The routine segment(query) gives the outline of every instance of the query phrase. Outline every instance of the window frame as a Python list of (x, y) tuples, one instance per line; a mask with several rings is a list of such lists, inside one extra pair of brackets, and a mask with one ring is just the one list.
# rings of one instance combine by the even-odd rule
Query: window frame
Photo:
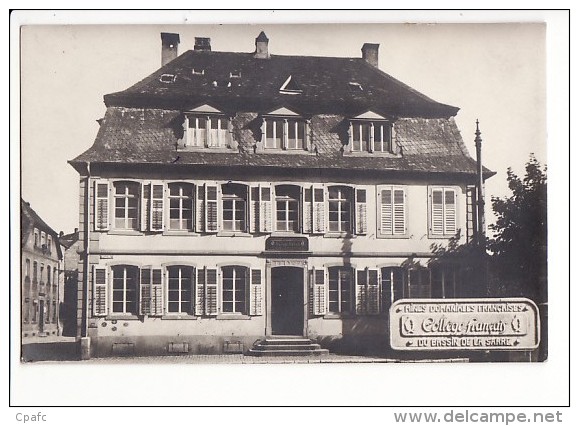
[[(249, 296), (248, 298), (250, 280), (249, 275), (249, 267), (242, 265), (224, 265), (219, 267), (220, 277), (219, 281), (220, 285), (219, 291), (220, 297), (220, 314), (226, 315), (247, 316), (249, 313)], [(227, 289), (232, 293), (232, 301), (225, 300), (225, 279), (232, 279), (232, 290)], [(243, 287), (243, 300), (237, 300), (236, 296), (239, 290), (236, 286), (236, 280), (240, 280)], [(225, 311), (225, 303), (232, 303), (232, 311)], [(236, 305), (243, 303), (243, 310), (236, 310)], [(226, 270), (227, 272), (231, 269), (232, 273), (232, 278), (226, 277)]]
[[(169, 181), (167, 184), (167, 210), (166, 214), (167, 220), (166, 231), (173, 233), (176, 232), (195, 232), (196, 213), (196, 196), (197, 186), (191, 182), (177, 181)], [(189, 212), (189, 218), (185, 218), (184, 211), (188, 211), (183, 205), (186, 200), (189, 200), (191, 205)], [(171, 217), (171, 213), (173, 210), (177, 210), (179, 214), (179, 219), (174, 219)], [(171, 189), (177, 187), (179, 192), (178, 195), (171, 195)], [(172, 225), (174, 220), (178, 220), (179, 224), (179, 228), (173, 228)], [(177, 200), (179, 205), (175, 208), (171, 207), (171, 202)], [(190, 220), (190, 226), (183, 227), (184, 221), (185, 223)], [(185, 193), (185, 189), (189, 189), (189, 194)]]
[[(139, 295), (140, 277), (140, 270), (141, 268), (135, 265), (127, 264), (117, 264), (115, 265), (111, 265), (107, 273), (111, 274), (109, 299), (106, 303), (110, 303), (108, 311), (108, 315), (113, 317), (116, 316), (138, 316), (139, 312), (140, 294)], [(128, 311), (127, 308), (127, 272), (130, 268), (133, 272), (134, 292), (134, 311)], [(115, 289), (115, 277), (115, 271), (120, 268), (123, 268), (123, 275), (122, 279), (123, 289), (122, 288), (123, 296), (122, 301), (115, 301), (115, 291), (119, 291)], [(115, 303), (123, 303), (123, 312), (115, 311)]]
[[(352, 316), (355, 312), (354, 300), (355, 296), (355, 275), (354, 277), (355, 271), (351, 266), (329, 266), (327, 269), (327, 297), (326, 295), (327, 305), (326, 314), (332, 316)], [(349, 282), (346, 283), (348, 287), (347, 291), (344, 291), (342, 277), (342, 273), (347, 273), (349, 274)], [(332, 292), (336, 292), (338, 298), (337, 302), (331, 299)], [(342, 298), (344, 292), (346, 292), (349, 296), (349, 300), (345, 301)], [(337, 303), (338, 307), (338, 310), (332, 310), (332, 303)], [(337, 290), (332, 290), (333, 281), (337, 284)], [(335, 270), (337, 277), (337, 282), (332, 275)], [(342, 308), (344, 303), (348, 306), (346, 311)]]
[[(394, 126), (392, 121), (388, 120), (376, 120), (361, 118), (353, 118), (349, 120), (349, 139), (348, 144), (350, 153), (357, 154), (367, 153), (371, 154), (375, 153), (380, 154), (394, 154)], [(376, 150), (376, 129), (380, 127), (380, 133), (381, 137), (380, 144), (380, 150)], [(387, 140), (384, 140), (384, 129), (388, 129), (387, 134)], [(363, 139), (363, 135), (367, 135), (367, 140)]]
[[(308, 143), (309, 121), (298, 115), (294, 116), (272, 115), (263, 115), (261, 128), (262, 134), (261, 142), (264, 151), (275, 152), (304, 152), (308, 150)], [(290, 125), (293, 124), (294, 133), (294, 137), (290, 139)], [(281, 131), (281, 137), (279, 137), (279, 145), (277, 147), (278, 131)], [(268, 136), (270, 129), (273, 129), (272, 137)], [(271, 140), (274, 142), (273, 147), (267, 142)], [(301, 140), (299, 137), (300, 133), (302, 136)]]
[[(220, 227), (220, 231), (225, 234), (231, 233), (240, 234), (248, 233), (249, 223), (248, 219), (249, 205), (249, 185), (244, 183), (230, 182), (218, 184), (218, 204), (220, 204)], [(225, 219), (226, 211), (231, 212), (233, 219)], [(232, 202), (231, 208), (226, 208), (226, 202)], [(243, 209), (239, 210), (237, 204), (243, 203)], [(223, 190), (230, 187), (232, 194)], [(241, 222), (239, 229), (235, 226), (237, 222)], [(226, 223), (231, 224), (231, 229), (226, 228)], [(238, 214), (241, 216), (238, 219)]]
[[(302, 211), (301, 198), (302, 187), (294, 184), (279, 184), (274, 186), (275, 218), (275, 232), (281, 234), (301, 234)], [(278, 203), (284, 203), (284, 209), (280, 211), (285, 215), (284, 225), (285, 223), (285, 229), (279, 229), (278, 224), (279, 221), (278, 216), (279, 211), (278, 207)], [(295, 217), (293, 221), (289, 219), (290, 215), (293, 210)], [(291, 204), (294, 204), (294, 210), (290, 208)], [(295, 192), (295, 197), (292, 197), (291, 192)], [(281, 195), (280, 192), (287, 192), (287, 194)], [(284, 191), (279, 191), (283, 187)], [(289, 226), (293, 223), (293, 226)]]
[[(142, 183), (138, 181), (126, 180), (117, 180), (112, 182), (112, 195), (113, 207), (112, 205), (113, 212), (112, 229), (122, 231), (141, 231), (141, 211), (142, 207), (141, 202), (143, 189), (142, 187)], [(129, 208), (128, 204), (130, 199), (135, 199), (136, 201), (135, 217), (133, 218), (128, 217)], [(117, 194), (117, 185), (125, 185), (125, 190), (123, 194)], [(124, 212), (124, 217), (117, 217), (117, 208), (122, 208)], [(120, 200), (123, 199), (126, 204), (122, 207), (117, 207), (117, 200)], [(128, 227), (127, 224), (130, 219), (135, 221), (134, 227)], [(136, 194), (127, 193), (132, 185), (136, 190)], [(117, 220), (124, 220), (124, 226), (118, 226)]]
[[(355, 188), (345, 185), (328, 185), (326, 188), (326, 193), (327, 228), (326, 233), (335, 235), (354, 234), (354, 224), (355, 216), (353, 210), (355, 203)], [(337, 211), (333, 212), (338, 214), (338, 221), (332, 221), (331, 218), (332, 212), (330, 207), (331, 203), (337, 203)], [(331, 198), (331, 190), (338, 189), (338, 198)], [(345, 222), (342, 221), (342, 214), (347, 214), (348, 219), (346, 225), (341, 225)], [(332, 229), (332, 223), (338, 223), (338, 229)], [(347, 202), (347, 207), (342, 205)], [(343, 196), (345, 198), (339, 198)]]
[[(196, 279), (197, 269), (190, 265), (172, 264), (165, 267), (166, 279), (166, 285), (164, 289), (166, 302), (165, 311), (166, 315), (171, 316), (177, 316), (182, 315), (195, 316), (196, 285)], [(171, 302), (170, 297), (171, 292), (170, 287), (172, 278), (170, 273), (178, 268), (178, 289), (179, 299), (177, 302), (179, 307), (178, 311), (171, 311), (170, 306), (171, 303), (175, 303), (175, 301)], [(188, 269), (190, 273), (189, 280), (190, 287), (189, 290), (188, 310), (182, 310), (183, 304), (183, 292), (185, 291), (182, 287), (183, 282), (182, 273), (183, 269)]]
[[(185, 114), (185, 124), (184, 122), (185, 133), (184, 138), (185, 142), (184, 147), (187, 149), (215, 149), (219, 150), (232, 148), (232, 137), (230, 132), (232, 119), (224, 113), (193, 112), (189, 112)], [(200, 127), (199, 122), (204, 121), (204, 127)], [(216, 130), (216, 139), (213, 135), (212, 130)], [(217, 128), (213, 129), (214, 122), (217, 122)], [(190, 126), (194, 121), (195, 127)], [(217, 140), (217, 144), (213, 144), (215, 139)], [(201, 134), (200, 130), (204, 130), (204, 133)]]
[[(376, 186), (376, 237), (380, 239), (399, 239), (409, 238), (410, 234), (409, 227), (409, 212), (408, 189), (407, 185), (389, 184), (381, 184)], [(390, 211), (391, 217), (391, 232), (386, 233), (383, 228), (382, 223), (382, 218), (383, 214), (382, 207), (382, 192), (385, 190), (391, 190), (391, 196)], [(395, 208), (397, 203), (395, 203), (395, 191), (403, 191), (403, 220), (404, 232), (396, 232), (396, 215)]]
[[(460, 222), (459, 195), (461, 192), (459, 187), (450, 185), (428, 185), (428, 238), (433, 239), (447, 239), (455, 237), (460, 234), (461, 229)], [(434, 197), (433, 193), (436, 191), (442, 191), (442, 233), (435, 232), (434, 225)], [(454, 195), (454, 210), (448, 210), (446, 200), (446, 196), (447, 192), (452, 192)], [(447, 225), (448, 215), (452, 213), (454, 214), (454, 231), (447, 231)]]

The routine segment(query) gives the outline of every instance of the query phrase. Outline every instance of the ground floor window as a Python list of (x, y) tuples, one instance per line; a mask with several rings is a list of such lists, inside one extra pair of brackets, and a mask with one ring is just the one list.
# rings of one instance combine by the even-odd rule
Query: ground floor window
[(405, 268), (399, 267), (386, 267), (381, 270), (382, 301), (383, 312), (387, 313), (390, 306), (395, 301), (404, 297), (404, 291), (407, 280), (407, 272)]
[(431, 292), (433, 298), (454, 298), (456, 294), (456, 287), (459, 276), (459, 272), (456, 265), (443, 264), (431, 265)]
[(173, 313), (192, 313), (193, 278), (194, 276), (194, 272), (192, 267), (180, 266), (167, 267), (168, 271), (168, 292), (167, 296), (168, 302), (168, 312)]
[(138, 268), (133, 266), (120, 265), (112, 267), (113, 282), (112, 291), (112, 313), (138, 314), (137, 299)]
[(222, 268), (222, 312), (227, 313), (233, 313), (246, 314), (247, 289), (247, 278), (248, 272), (247, 268), (239, 266), (228, 266)]
[(352, 308), (352, 269), (349, 267), (330, 267), (328, 271), (328, 308), (330, 313), (350, 313)]

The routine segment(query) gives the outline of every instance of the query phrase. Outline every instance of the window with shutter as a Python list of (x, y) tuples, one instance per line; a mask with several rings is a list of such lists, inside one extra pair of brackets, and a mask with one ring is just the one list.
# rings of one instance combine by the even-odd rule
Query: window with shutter
[(412, 298), (431, 298), (430, 273), (428, 269), (419, 267), (417, 268), (413, 268), (408, 271), (408, 293), (407, 297)]
[(142, 183), (141, 200), (141, 231), (147, 231), (151, 228), (149, 226), (151, 219), (150, 212), (151, 214), (151, 186), (150, 182)]
[(390, 306), (393, 302), (404, 297), (404, 289), (406, 285), (407, 277), (407, 271), (401, 267), (386, 267), (381, 269), (381, 276), (382, 308), (383, 312), (387, 313)]
[(100, 268), (93, 265), (93, 316), (106, 316), (108, 313), (108, 293), (107, 272), (106, 268)]
[(151, 267), (145, 267), (140, 269), (140, 315), (151, 315)]
[(312, 284), (313, 296), (311, 302), (313, 306), (313, 315), (317, 316), (321, 316), (326, 314), (326, 286), (325, 273), (324, 269), (315, 269), (315, 267), (312, 271)]
[(125, 265), (112, 266), (113, 285), (112, 286), (112, 313), (129, 314), (138, 314), (140, 309), (138, 309), (138, 293), (139, 271), (137, 267)]
[(430, 235), (434, 237), (450, 237), (456, 235), (457, 231), (456, 190), (452, 188), (438, 187), (431, 187), (430, 192)]
[(378, 186), (378, 198), (379, 202), (378, 209), (378, 235), (383, 237), (392, 236), (405, 236), (407, 232), (406, 203), (406, 191), (404, 187), (390, 186)]
[(227, 266), (221, 268), (222, 288), (222, 312), (227, 313), (231, 313), (246, 314), (247, 289), (248, 269), (241, 266)]
[(247, 211), (246, 210), (248, 189), (246, 185), (231, 183), (221, 185), (222, 211), (222, 229), (225, 231), (246, 232)]
[(167, 268), (168, 277), (167, 282), (167, 307), (168, 313), (188, 314), (193, 312), (193, 295), (195, 271), (194, 268), (187, 266), (171, 266)]
[(259, 186), (252, 186), (250, 189), (250, 193), (249, 222), (249, 231), (252, 233), (260, 233), (260, 190)]
[(317, 234), (321, 234), (325, 233), (326, 226), (325, 211), (326, 208), (325, 203), (325, 192), (323, 187), (317, 186), (313, 186), (312, 190), (313, 194), (313, 204), (312, 208), (313, 214), (312, 228), (312, 233)]
[(347, 233), (352, 231), (352, 223), (351, 219), (352, 207), (352, 189), (348, 187), (338, 186), (332, 186), (328, 188), (328, 227), (329, 232)]
[(301, 191), (302, 193), (302, 232), (307, 234), (312, 233), (312, 209), (313, 203), (312, 197), (313, 193), (311, 187), (302, 187)]
[(446, 264), (435, 264), (430, 266), (431, 288), (431, 296), (434, 298), (454, 298), (456, 293), (456, 283), (459, 270), (456, 265)]
[(105, 231), (109, 229), (109, 182), (105, 180), (95, 180), (94, 185), (94, 231)]
[(210, 233), (217, 233), (218, 231), (219, 215), (218, 210), (219, 206), (218, 199), (218, 186), (206, 184), (205, 187), (205, 232)]
[(276, 231), (281, 232), (291, 232), (296, 233), (300, 231), (299, 220), (299, 210), (300, 188), (294, 185), (277, 185), (275, 188), (275, 217)]
[(367, 216), (366, 193), (366, 189), (355, 189), (355, 232), (359, 235), (363, 235), (367, 233)]
[(273, 231), (272, 220), (272, 214), (273, 210), (272, 205), (272, 189), (270, 186), (266, 186), (260, 185), (260, 231), (264, 233), (270, 233)]
[(374, 269), (367, 269), (356, 271), (356, 313), (360, 315), (375, 315), (380, 313), (380, 288), (378, 278), (378, 271)]
[(197, 279), (195, 295), (195, 315), (199, 316), (204, 315), (205, 311), (205, 294), (206, 272), (206, 268), (197, 270)]
[(140, 228), (140, 220), (139, 209), (141, 184), (137, 182), (120, 181), (114, 183), (114, 216), (115, 220), (114, 224), (116, 229), (136, 230)]
[(249, 315), (262, 315), (262, 271), (259, 269), (251, 269), (250, 304)]
[(219, 312), (218, 289), (218, 284), (217, 269), (206, 269), (205, 288), (205, 315), (212, 316), (216, 316)]
[(193, 184), (177, 182), (168, 184), (169, 208), (169, 230), (188, 231), (193, 230), (194, 214), (193, 203), (195, 192)]
[(367, 284), (368, 286), (367, 277), (367, 270), (358, 270), (356, 274), (356, 314), (362, 315), (367, 313)]
[(196, 217), (195, 221), (196, 225), (195, 226), (196, 232), (200, 233), (205, 232), (205, 184), (201, 184), (197, 186), (196, 197), (196, 203), (195, 214), (196, 212), (195, 218)]
[(150, 231), (162, 231), (164, 228), (164, 183), (151, 183), (151, 200), (150, 207), (151, 205), (150, 222), (149, 226)]
[(328, 311), (332, 313), (350, 313), (352, 308), (352, 285), (353, 283), (352, 268), (348, 267), (330, 267), (328, 270)]

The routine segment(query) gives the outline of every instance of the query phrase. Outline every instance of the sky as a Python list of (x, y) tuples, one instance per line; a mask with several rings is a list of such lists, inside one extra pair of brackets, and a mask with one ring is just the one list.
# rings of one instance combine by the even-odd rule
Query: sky
[(489, 197), (509, 195), (505, 172), (510, 165), (521, 176), (531, 151), (542, 163), (546, 163), (546, 89), (545, 24), (367, 24), (270, 25), (112, 25), (22, 26), (21, 31), (21, 104), (22, 124), (21, 133), (22, 197), (57, 231), (72, 232), (78, 225), (78, 175), (67, 162), (91, 146), (98, 130), (97, 120), (105, 114), (103, 95), (125, 89), (160, 68), (161, 55), (160, 32), (175, 32), (181, 35), (179, 54), (193, 48), (195, 36), (210, 37), (213, 51), (253, 52), (256, 37), (262, 29), (268, 35), (270, 54), (301, 55), (360, 57), (364, 42), (379, 43), (379, 68), (437, 101), (459, 107), (456, 121), (471, 155), (475, 157), (474, 142), (475, 120), (479, 119), (483, 142), (483, 164), (498, 174), (487, 181), (487, 222), (493, 222)]

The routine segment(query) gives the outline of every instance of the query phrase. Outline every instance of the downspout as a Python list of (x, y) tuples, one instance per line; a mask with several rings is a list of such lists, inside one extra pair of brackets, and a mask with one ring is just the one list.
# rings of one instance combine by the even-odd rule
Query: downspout
[(91, 176), (90, 167), (90, 162), (86, 163), (87, 172), (85, 194), (85, 201), (84, 205), (85, 209), (85, 239), (84, 243), (85, 261), (85, 267), (83, 279), (84, 295), (83, 293), (84, 313), (82, 335), (82, 337), (88, 337), (89, 300), (88, 292), (89, 288), (89, 272), (90, 236), (90, 174)]

